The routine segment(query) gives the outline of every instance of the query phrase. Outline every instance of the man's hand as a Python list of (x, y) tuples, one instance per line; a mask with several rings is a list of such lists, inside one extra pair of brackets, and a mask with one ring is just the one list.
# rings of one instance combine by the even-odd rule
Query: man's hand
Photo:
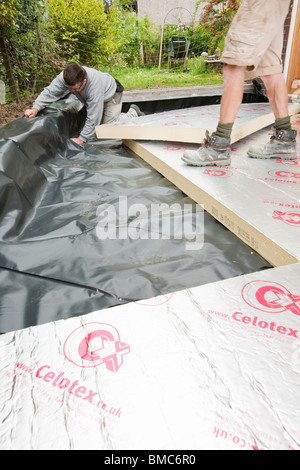
[(33, 118), (37, 116), (38, 112), (38, 110), (34, 108), (30, 109), (26, 109), (24, 113), (24, 116), (28, 118)]
[(80, 145), (84, 143), (81, 139), (77, 138), (72, 138), (69, 140), (71, 140), (77, 144)]

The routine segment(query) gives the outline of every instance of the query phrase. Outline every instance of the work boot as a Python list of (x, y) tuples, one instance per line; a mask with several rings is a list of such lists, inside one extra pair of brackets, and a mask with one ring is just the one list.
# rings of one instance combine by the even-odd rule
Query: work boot
[(185, 163), (195, 166), (205, 166), (214, 165), (227, 166), (231, 164), (230, 149), (230, 138), (220, 137), (214, 133), (210, 136), (208, 131), (206, 131), (206, 137), (203, 142), (201, 146), (198, 150), (188, 150), (184, 152), (182, 159)]
[(297, 146), (296, 142), (297, 130), (283, 130), (277, 131), (273, 127), (273, 134), (269, 142), (265, 145), (253, 145), (249, 148), (248, 152), (248, 156), (253, 158), (268, 159), (273, 158), (277, 158), (289, 160), (295, 160), (297, 157)]
[(130, 112), (132, 112), (132, 109), (134, 114), (135, 112), (137, 117), (144, 116), (145, 116), (145, 112), (144, 114), (139, 107), (135, 104), (132, 104), (130, 107)]

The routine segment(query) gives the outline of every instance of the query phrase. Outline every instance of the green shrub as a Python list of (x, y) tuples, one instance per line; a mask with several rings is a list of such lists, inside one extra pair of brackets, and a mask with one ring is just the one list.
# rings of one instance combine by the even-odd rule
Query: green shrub
[(96, 66), (106, 64), (113, 64), (115, 61), (122, 42), (122, 18), (121, 13), (116, 7), (111, 7), (106, 15), (104, 9), (104, 5), (101, 1), (95, 0), (48, 0), (49, 16), (49, 24), (53, 29), (56, 40), (61, 46), (61, 56), (68, 61), (76, 59), (81, 63), (85, 65)]

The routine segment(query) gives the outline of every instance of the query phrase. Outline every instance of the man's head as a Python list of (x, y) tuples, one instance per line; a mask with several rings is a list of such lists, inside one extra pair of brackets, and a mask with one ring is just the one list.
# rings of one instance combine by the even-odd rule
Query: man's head
[(66, 84), (72, 93), (77, 92), (75, 91), (79, 92), (85, 87), (87, 80), (87, 73), (85, 69), (77, 63), (74, 62), (70, 62), (72, 63), (67, 64), (64, 70), (63, 75), (64, 80)]

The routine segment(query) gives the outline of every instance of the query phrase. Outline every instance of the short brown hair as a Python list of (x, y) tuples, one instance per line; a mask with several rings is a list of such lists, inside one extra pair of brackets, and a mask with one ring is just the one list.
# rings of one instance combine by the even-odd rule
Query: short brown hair
[(63, 76), (65, 83), (69, 86), (73, 86), (77, 84), (82, 84), (85, 79), (86, 79), (87, 75), (87, 73), (85, 69), (77, 63), (73, 62), (71, 62), (65, 66)]

